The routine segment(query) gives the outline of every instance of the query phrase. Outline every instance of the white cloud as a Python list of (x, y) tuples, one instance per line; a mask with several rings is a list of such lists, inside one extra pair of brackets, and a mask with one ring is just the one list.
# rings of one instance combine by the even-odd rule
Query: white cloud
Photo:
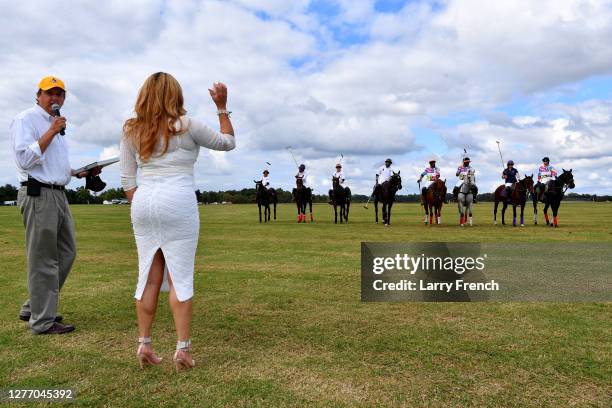
[[(568, 0), (535, 2), (527, 0), (488, 2), (470, 0), (450, 1), (434, 6), (429, 2), (410, 2), (397, 13), (375, 13), (373, 1), (335, 1), (339, 14), (321, 17), (307, 0), (288, 2), (279, 0), (94, 2), (82, 5), (36, 1), (15, 3), (0, 0), (4, 17), (0, 32), (0, 128), (7, 129), (12, 117), (33, 103), (36, 82), (50, 72), (64, 79), (70, 92), (62, 112), (68, 117), (74, 166), (112, 150), (119, 140), (123, 123), (131, 114), (138, 89), (149, 74), (161, 70), (173, 73), (182, 84), (189, 113), (214, 126), (218, 126), (207, 88), (216, 79), (227, 83), (239, 147), (232, 153), (204, 154), (195, 170), (207, 189), (246, 186), (259, 175), (264, 162), (273, 159), (273, 179), (290, 188), (294, 163), (283, 147), (293, 145), (321, 184), (329, 178), (339, 153), (346, 154), (351, 186), (369, 194), (376, 165), (387, 156), (395, 156), (406, 174), (418, 173), (430, 151), (444, 152), (440, 158), (450, 173), (458, 156), (456, 149), (466, 143), (474, 151), (487, 174), (497, 168), (494, 139), (512, 140), (518, 152), (527, 152), (527, 162), (535, 167), (542, 151), (552, 151), (563, 160), (590, 167), (591, 163), (609, 163), (610, 146), (599, 136), (610, 130), (610, 100), (558, 105), (543, 110), (537, 103), (529, 114), (513, 115), (498, 112), (498, 107), (511, 102), (516, 95), (529, 99), (584, 79), (612, 73), (612, 9), (607, 2)], [(433, 125), (437, 118), (469, 111), (488, 118), (438, 130), (449, 147), (443, 145), (420, 148), (412, 128)], [(0, 183), (16, 182), (8, 137), (0, 141)], [(366, 40), (344, 45), (338, 36), (352, 36)], [(612, 187), (602, 182), (587, 187), (610, 192)], [(48, 14), (62, 15), (61, 24), (49, 24)], [(118, 185), (119, 179), (109, 170), (109, 185)]]

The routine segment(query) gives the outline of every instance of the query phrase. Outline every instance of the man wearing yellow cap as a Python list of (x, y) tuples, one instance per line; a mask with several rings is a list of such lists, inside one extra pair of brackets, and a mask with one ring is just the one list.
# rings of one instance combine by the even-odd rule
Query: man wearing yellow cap
[[(66, 127), (66, 119), (55, 114), (53, 106), (58, 110), (64, 104), (66, 90), (63, 80), (53, 76), (47, 76), (40, 81), (34, 106), (18, 114), (11, 123), (10, 130), (15, 160), (21, 185), (17, 199), (22, 215), (25, 228), (28, 271), (28, 286), (30, 298), (23, 304), (19, 318), (27, 321), (34, 334), (62, 334), (74, 330), (74, 326), (59, 324), (63, 317), (57, 314), (59, 293), (69, 273), (76, 255), (75, 233), (71, 214), (65, 194), (65, 185), (69, 183), (74, 174), (70, 166), (67, 138), (63, 134)], [(84, 177), (87, 173), (81, 173), (76, 177)]]

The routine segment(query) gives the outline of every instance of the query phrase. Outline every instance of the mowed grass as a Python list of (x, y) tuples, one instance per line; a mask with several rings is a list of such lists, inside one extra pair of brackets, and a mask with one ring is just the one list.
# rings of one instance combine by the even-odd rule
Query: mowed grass
[[(360, 242), (400, 242), (447, 241), (498, 242), (612, 241), (612, 205), (608, 203), (562, 203), (558, 229), (531, 225), (532, 208), (528, 207), (525, 227), (492, 226), (492, 204), (476, 204), (473, 228), (458, 228), (454, 205), (445, 207), (441, 226), (423, 226), (417, 204), (399, 204), (394, 207), (391, 227), (373, 224), (373, 209), (354, 204), (348, 225), (334, 225), (329, 205), (315, 205), (315, 224), (296, 224), (294, 205), (280, 205), (276, 223), (259, 224), (255, 205), (201, 206), (201, 234), (196, 260), (194, 311), (192, 337), (197, 369), (176, 376), (170, 363), (176, 339), (166, 293), (161, 296), (153, 335), (155, 348), (165, 359), (161, 366), (141, 371), (136, 360), (137, 332), (133, 295), (137, 274), (137, 258), (127, 206), (72, 206), (78, 237), (78, 257), (61, 297), (61, 312), (78, 330), (65, 336), (32, 336), (24, 323), (17, 320), (19, 306), (27, 297), (23, 229), (17, 207), (0, 208), (0, 319), (0, 388), (72, 388), (77, 392), (77, 406), (322, 406), (491, 406), (522, 407), (611, 406), (611, 305), (607, 303), (360, 303)], [(543, 268), (552, 253), (540, 255)]]

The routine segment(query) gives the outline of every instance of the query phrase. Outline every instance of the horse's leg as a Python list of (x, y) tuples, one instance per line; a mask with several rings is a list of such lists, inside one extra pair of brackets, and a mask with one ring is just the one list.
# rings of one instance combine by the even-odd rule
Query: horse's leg
[(429, 205), (429, 224), (432, 225), (433, 225), (433, 217), (434, 215), (435, 209), (433, 205)]
[(346, 221), (348, 224), (348, 219), (350, 207), (350, 201), (347, 201), (346, 206)]
[(296, 200), (296, 203), (298, 215), (298, 223), (301, 222), (302, 218), (301, 209), (301, 204), (299, 200)]
[(259, 221), (261, 224), (262, 220), (261, 205), (261, 204), (258, 203), (259, 217)]
[(337, 205), (334, 201), (333, 205), (334, 209), (335, 219), (334, 223), (337, 224), (337, 216), (338, 218), (337, 209)]
[(310, 199), (309, 202), (310, 219), (311, 222), (314, 222), (314, 219), (312, 209), (312, 199)]
[(269, 203), (266, 207), (267, 220), (265, 221), (269, 222), (271, 219), (271, 211)]
[(441, 224), (441, 206), (436, 208), (436, 222), (437, 224)]
[(537, 194), (534, 194), (533, 203), (534, 214), (533, 217), (534, 221), (534, 225), (537, 225), (538, 222), (537, 221), (538, 216), (537, 215)]
[(468, 207), (469, 221), (469, 225), (472, 226), (472, 209), (473, 201), (469, 203), (468, 202)]
[(524, 227), (524, 214), (525, 204), (526, 204), (523, 200), (520, 205), (521, 206), (520, 221), (520, 226), (523, 227)]
[(274, 202), (274, 220), (275, 222), (277, 218), (276, 215), (276, 210), (277, 204), (278, 203)]
[(391, 209), (393, 204), (393, 201), (392, 201), (388, 204), (387, 217), (387, 225), (390, 226), (391, 213)]
[(374, 204), (375, 210), (375, 222), (378, 223), (378, 202), (375, 198)]
[(543, 211), (546, 223), (546, 225), (550, 225), (550, 223), (547, 211), (548, 211), (549, 205), (549, 203), (545, 203)]
[(516, 227), (516, 220), (517, 222), (516, 218), (517, 214), (516, 209), (516, 204), (513, 203), (512, 208), (513, 206), (513, 227)]
[(505, 212), (507, 208), (508, 205), (506, 201), (504, 201), (502, 205), (501, 216), (502, 214), (502, 225), (505, 225)]
[(551, 204), (551, 205), (553, 213), (553, 223), (554, 227), (558, 227), (558, 220), (557, 216), (558, 214), (558, 210), (560, 206), (560, 202), (555, 202)]
[(386, 227), (387, 223), (387, 205), (385, 201), (383, 201), (382, 204), (382, 215), (383, 223)]
[(497, 222), (497, 218), (496, 220), (498, 206), (499, 202), (497, 199), (498, 198), (495, 198), (494, 205), (494, 223), (496, 226)]

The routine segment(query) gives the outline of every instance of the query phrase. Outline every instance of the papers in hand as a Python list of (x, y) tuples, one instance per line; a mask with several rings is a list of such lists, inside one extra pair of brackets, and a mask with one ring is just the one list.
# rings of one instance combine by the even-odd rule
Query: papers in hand
[(115, 163), (119, 161), (119, 157), (116, 156), (105, 160), (97, 161), (86, 165), (78, 169), (74, 170), (74, 174), (77, 174), (88, 171), (94, 168), (99, 167), (104, 167)]

